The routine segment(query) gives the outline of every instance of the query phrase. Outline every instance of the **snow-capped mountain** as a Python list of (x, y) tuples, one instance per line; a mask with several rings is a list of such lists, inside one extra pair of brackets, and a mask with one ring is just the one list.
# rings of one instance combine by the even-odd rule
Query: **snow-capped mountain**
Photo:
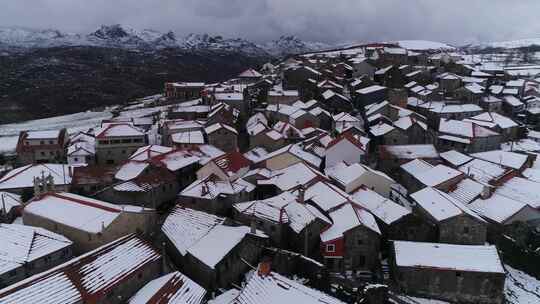
[(331, 46), (327, 44), (318, 42), (305, 42), (301, 40), (295, 36), (282, 36), (278, 39), (267, 43), (262, 46), (266, 51), (275, 56), (280, 56), (294, 54), (304, 53), (313, 51), (317, 51), (331, 48)]
[(151, 49), (178, 48), (183, 50), (200, 51), (205, 50), (234, 52), (257, 56), (279, 56), (287, 54), (293, 54), (318, 50), (329, 47), (325, 44), (304, 42), (293, 36), (282, 36), (277, 40), (267, 43), (259, 44), (240, 38), (225, 38), (221, 36), (213, 36), (206, 34), (191, 34), (184, 38), (180, 38), (172, 31), (164, 33), (150, 29), (138, 30), (119, 24), (113, 25), (103, 25), (95, 31), (88, 34), (79, 34), (65, 33), (55, 29), (41, 30), (36, 30), (20, 28), (0, 28), (0, 48), (6, 48), (23, 50), (33, 48), (44, 48), (62, 46), (92, 46), (135, 49)]

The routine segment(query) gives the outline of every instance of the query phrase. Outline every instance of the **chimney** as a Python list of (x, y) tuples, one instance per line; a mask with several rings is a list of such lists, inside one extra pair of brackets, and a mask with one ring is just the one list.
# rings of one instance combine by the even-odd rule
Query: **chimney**
[(306, 203), (305, 202), (305, 190), (303, 186), (300, 186), (298, 189), (298, 197), (297, 201), (302, 204)]
[(250, 233), (252, 234), (256, 234), (256, 224), (255, 220), (251, 220), (250, 225)]
[(265, 259), (264, 261), (259, 264), (258, 271), (258, 275), (263, 277), (268, 276), (271, 272), (271, 260), (269, 259)]
[(488, 199), (492, 196), (493, 190), (493, 188), (491, 186), (487, 185), (483, 185), (483, 187), (482, 191), (480, 195), (483, 200)]

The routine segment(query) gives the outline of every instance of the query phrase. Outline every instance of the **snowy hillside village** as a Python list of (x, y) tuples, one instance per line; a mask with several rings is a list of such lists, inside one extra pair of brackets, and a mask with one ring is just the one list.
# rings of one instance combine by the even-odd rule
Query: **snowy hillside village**
[(45, 128), (41, 122), (17, 130), (13, 153), (3, 155), (0, 179), (0, 303), (200, 303), (223, 304), (295, 303), (443, 304), (448, 303), (540, 303), (540, 130), (540, 67), (528, 64), (505, 66), (493, 56), (472, 55), (442, 44), (417, 41), (398, 43), (377, 43), (297, 55), (246, 70), (234, 78), (220, 83), (188, 82), (165, 82), (161, 92), (102, 113), (73, 116), (68, 124)]

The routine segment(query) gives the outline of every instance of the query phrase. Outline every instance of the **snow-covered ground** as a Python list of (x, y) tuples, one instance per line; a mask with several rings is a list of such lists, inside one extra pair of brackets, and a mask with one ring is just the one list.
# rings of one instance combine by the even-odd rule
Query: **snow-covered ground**
[(67, 128), (70, 133), (81, 131), (93, 127), (98, 126), (103, 119), (108, 119), (112, 117), (110, 111), (106, 110), (101, 112), (83, 112), (72, 114), (52, 117), (43, 119), (33, 120), (17, 123), (0, 125), (0, 153), (13, 152), (15, 149), (20, 131), (26, 131), (57, 130), (63, 128)]
[(507, 277), (505, 285), (505, 291), (507, 302), (513, 304), (533, 304), (540, 303), (540, 281), (535, 278), (530, 276), (523, 272), (513, 268), (507, 265), (505, 265), (507, 272)]

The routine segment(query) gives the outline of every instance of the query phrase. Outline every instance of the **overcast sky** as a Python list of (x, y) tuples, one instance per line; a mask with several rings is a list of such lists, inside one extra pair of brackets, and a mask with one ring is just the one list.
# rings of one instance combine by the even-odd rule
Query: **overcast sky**
[(497, 41), (540, 37), (540, 1), (536, 0), (386, 0), (2, 0), (0, 7), (0, 26), (20, 26), (34, 28), (56, 28), (64, 31), (85, 33), (95, 30), (99, 25), (120, 23), (139, 29), (150, 28), (162, 31), (172, 30), (181, 35), (192, 33), (204, 33), (219, 34), (229, 37), (242, 37), (257, 41), (272, 40), (284, 34), (293, 34), (305, 40), (329, 42), (360, 42), (405, 39), (425, 39), (460, 44), (471, 42)]

